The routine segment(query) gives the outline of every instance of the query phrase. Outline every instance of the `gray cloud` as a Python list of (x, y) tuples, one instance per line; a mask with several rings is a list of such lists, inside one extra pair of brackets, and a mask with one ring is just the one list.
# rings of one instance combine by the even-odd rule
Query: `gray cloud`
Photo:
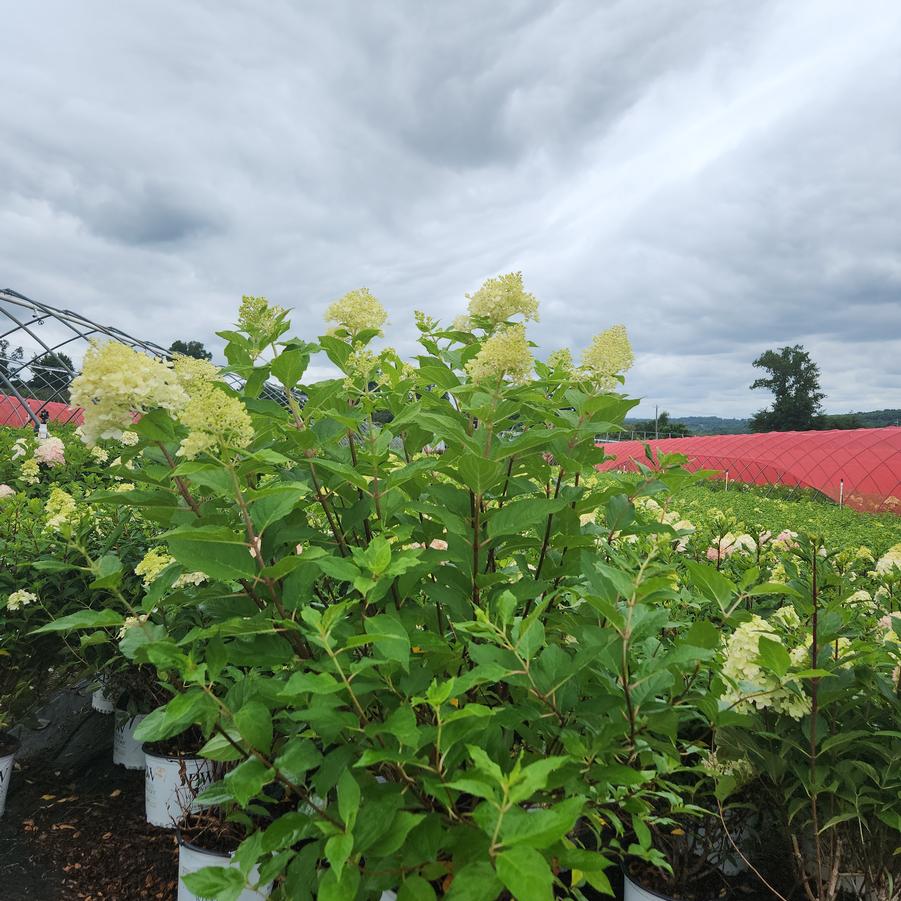
[(212, 3), (70, 4), (60, 1), (8, 9), (0, 116), (0, 284), (167, 344), (176, 337), (213, 339), (244, 293), (261, 293), (294, 309), (297, 331), (313, 336), (328, 302), (351, 288), (368, 284), (392, 314), (388, 340), (402, 350), (413, 350), (412, 309), (450, 317), (464, 308), (464, 294), (495, 273), (520, 268), (542, 303), (542, 321), (531, 333), (543, 348), (585, 345), (591, 334), (621, 320), (628, 326), (639, 358), (626, 386), (633, 393), (676, 413), (747, 414), (767, 402), (751, 385), (753, 359), (766, 347), (803, 342), (821, 365), (829, 410), (901, 406), (901, 116), (901, 8), (890, 0), (672, 4), (664, 0), (419, 4)]

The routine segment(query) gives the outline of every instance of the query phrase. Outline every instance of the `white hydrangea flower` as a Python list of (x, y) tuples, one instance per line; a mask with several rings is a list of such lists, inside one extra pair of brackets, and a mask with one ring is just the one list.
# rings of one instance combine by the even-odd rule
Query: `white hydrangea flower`
[(789, 631), (796, 629), (800, 626), (801, 622), (800, 618), (796, 610), (792, 606), (786, 605), (773, 612), (770, 617), (771, 621), (775, 621), (780, 626)]
[(37, 595), (27, 590), (22, 589), (16, 591), (9, 595), (7, 603), (7, 609), (11, 611), (16, 611), (37, 601)]
[[(794, 718), (800, 718), (810, 711), (810, 699), (800, 691), (800, 682), (789, 674), (782, 678), (764, 670), (758, 662), (760, 641), (762, 637), (781, 643), (781, 639), (773, 627), (758, 615), (753, 615), (750, 620), (740, 625), (726, 641), (722, 672), (730, 686), (724, 694), (723, 701), (726, 706), (733, 707), (740, 712), (747, 712), (769, 708)], [(789, 652), (793, 665), (798, 666), (803, 665), (806, 649), (802, 646), (798, 646)]]
[(198, 586), (207, 581), (208, 577), (205, 573), (199, 571), (181, 574), (177, 578), (173, 584), (173, 589), (179, 589), (190, 586)]
[(116, 341), (101, 344), (93, 341), (85, 355), (82, 373), (72, 381), (70, 391), (72, 404), (84, 408), (83, 441), (92, 445), (102, 438), (119, 438), (133, 421), (135, 415), (159, 408), (175, 412), (185, 406), (188, 398), (170, 363), (150, 357)]
[(20, 469), (20, 473), (19, 477), (22, 482), (28, 485), (36, 485), (40, 480), (40, 468), (37, 460), (30, 456), (22, 462)]
[(875, 572), (880, 575), (887, 574), (895, 570), (901, 571), (901, 542), (890, 548), (877, 562), (875, 568)]
[(57, 486), (53, 486), (45, 507), (46, 520), (45, 525), (45, 530), (51, 532), (62, 532), (71, 524), (78, 514), (78, 509), (75, 498)]
[(154, 547), (147, 552), (135, 568), (135, 574), (142, 577), (144, 586), (149, 587), (169, 565), (175, 562), (175, 558), (165, 552), (162, 547)]
[(129, 629), (142, 626), (149, 619), (149, 614), (139, 614), (126, 617), (118, 633), (119, 640), (120, 639), (124, 638)]

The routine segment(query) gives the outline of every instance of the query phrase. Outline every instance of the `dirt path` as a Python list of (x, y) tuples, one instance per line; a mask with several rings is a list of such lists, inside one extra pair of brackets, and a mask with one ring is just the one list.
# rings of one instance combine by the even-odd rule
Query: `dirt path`
[(0, 819), (0, 901), (170, 901), (176, 894), (177, 856), (174, 833), (149, 826), (144, 819), (143, 774), (112, 766), (108, 751), (77, 773), (51, 772), (33, 767), (14, 771), (4, 818)]

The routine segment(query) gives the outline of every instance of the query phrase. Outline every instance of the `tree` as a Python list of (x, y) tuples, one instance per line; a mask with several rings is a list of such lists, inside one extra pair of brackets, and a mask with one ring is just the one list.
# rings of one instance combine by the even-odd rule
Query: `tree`
[(11, 374), (15, 377), (22, 365), (24, 351), (21, 346), (12, 349), (7, 339), (0, 339), (0, 375), (8, 379)]
[(764, 351), (752, 364), (768, 372), (768, 377), (755, 379), (751, 389), (764, 388), (772, 392), (774, 398), (772, 408), (763, 409), (754, 415), (750, 422), (751, 432), (775, 431), (808, 430), (816, 428), (816, 417), (821, 413), (821, 402), (826, 395), (820, 390), (819, 369), (801, 345)]
[(690, 437), (693, 433), (684, 423), (671, 420), (669, 412), (661, 410), (655, 423), (654, 419), (629, 423), (630, 430), (648, 435), (659, 434), (660, 437)]
[(202, 342), (194, 340), (188, 341), (175, 340), (170, 346), (168, 351), (172, 354), (179, 354), (205, 360), (212, 360), (212, 353), (208, 352)]
[(27, 383), (30, 392), (33, 397), (45, 400), (68, 402), (69, 398), (69, 386), (76, 373), (72, 359), (63, 353), (49, 352), (33, 360), (28, 367), (32, 373), (32, 377)]

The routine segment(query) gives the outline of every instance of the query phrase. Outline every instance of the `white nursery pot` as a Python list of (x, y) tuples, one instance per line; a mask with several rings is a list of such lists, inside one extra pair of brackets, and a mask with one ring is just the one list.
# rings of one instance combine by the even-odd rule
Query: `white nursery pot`
[(105, 684), (101, 683), (100, 687), (93, 691), (91, 698), (91, 705), (94, 710), (103, 714), (111, 714), (115, 712), (115, 706), (114, 702), (107, 694), (109, 687)]
[(175, 828), (188, 812), (195, 809), (194, 798), (214, 781), (212, 761), (196, 757), (182, 756), (165, 756), (152, 753), (145, 744), (143, 748), (145, 759), (145, 797), (146, 819), (150, 824), (166, 828)]
[(666, 895), (662, 895), (642, 887), (630, 879), (628, 874), (624, 872), (624, 892), (623, 897), (624, 901), (672, 901), (671, 897)]
[(115, 723), (113, 753), (113, 763), (131, 770), (140, 770), (145, 769), (145, 755), (140, 741), (135, 740), (134, 731), (146, 715), (131, 716), (125, 711), (118, 709), (115, 713)]
[(114, 704), (104, 693), (104, 688), (99, 688), (92, 693), (91, 700), (91, 705), (94, 710), (103, 714), (109, 714), (114, 713)]
[(0, 817), (2, 817), (5, 809), (5, 803), (10, 781), (11, 781), (13, 765), (15, 754), (18, 749), (18, 742), (16, 742), (16, 746), (13, 751), (0, 757)]
[[(225, 867), (232, 865), (229, 854), (205, 850), (183, 841), (179, 835), (179, 877), (177, 901), (209, 901), (196, 895), (187, 888), (183, 881), (183, 877), (206, 867), (215, 866)], [(244, 889), (238, 897), (236, 901), (262, 901), (270, 896), (271, 885), (262, 887), (258, 891), (248, 887)], [(258, 867), (254, 866), (250, 873), (250, 881), (256, 883), (259, 877)]]

